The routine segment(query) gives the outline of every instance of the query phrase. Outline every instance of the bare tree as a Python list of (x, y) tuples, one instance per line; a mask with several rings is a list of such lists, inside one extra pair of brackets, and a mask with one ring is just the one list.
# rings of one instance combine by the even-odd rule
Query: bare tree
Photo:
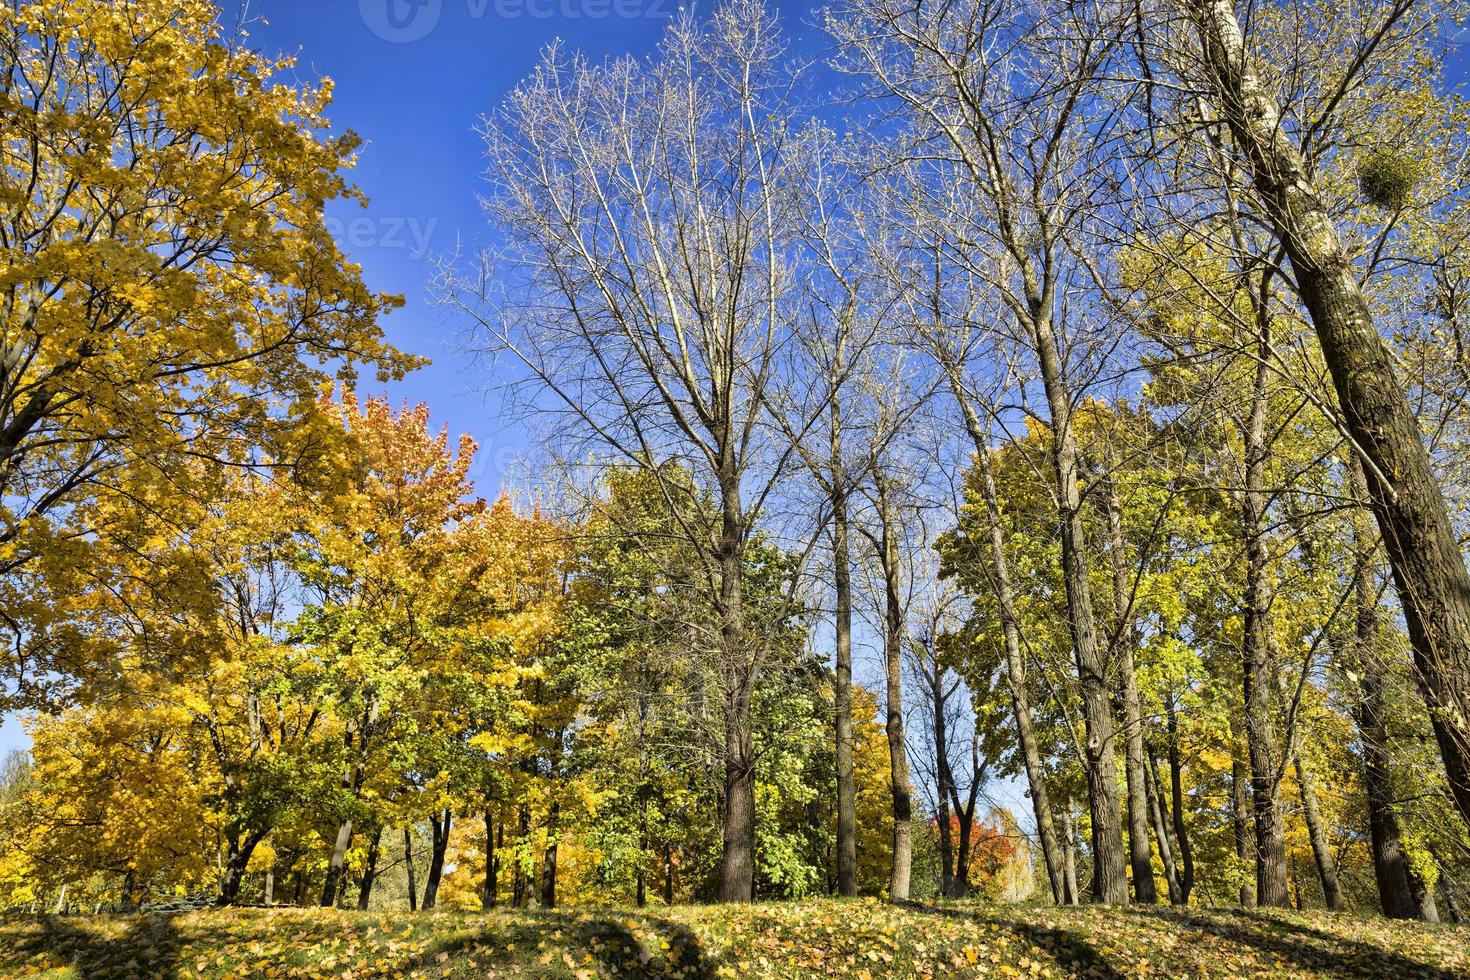
[[(755, 830), (755, 755), (750, 718), (753, 690), (776, 637), (750, 623), (741, 579), (746, 545), (778, 481), (789, 470), (790, 444), (771, 434), (767, 398), (790, 328), (783, 301), (790, 283), (794, 201), (783, 173), (791, 123), (782, 41), (771, 14), (756, 0), (733, 0), (707, 17), (680, 16), (670, 27), (654, 59), (593, 65), (553, 44), (537, 68), (484, 124), (492, 188), (486, 207), (508, 244), (469, 280), (446, 274), (446, 297), (475, 318), (483, 351), (512, 358), (523, 370), (526, 407), (555, 414), (561, 436), (580, 438), (590, 454), (663, 471), (659, 461), (678, 460), (710, 490), (718, 513), (715, 530), (684, 521), (681, 531), (701, 558), (704, 590), (720, 627), (710, 643), (719, 661), (724, 709), (723, 849), (720, 897), (731, 902), (753, 898)], [(498, 258), (505, 288), (493, 288), (488, 268)], [(685, 513), (668, 485), (672, 516)]]
[[(870, 82), (878, 94), (899, 106), (907, 125), (907, 140), (897, 151), (901, 158), (935, 163), (917, 189), (947, 218), (947, 245), (955, 262), (978, 262), (1011, 320), (1015, 342), (1026, 345), (1036, 362), (1047, 417), (1068, 613), (1086, 723), (1085, 752), (1095, 863), (1094, 898), (1107, 904), (1128, 902), (1111, 697), (1112, 667), (1099, 636), (1090, 582), (1091, 548), (1084, 519), (1081, 457), (1072, 420), (1087, 359), (1068, 340), (1078, 312), (1066, 307), (1068, 289), (1088, 261), (1069, 241), (1095, 206), (1089, 153), (1102, 141), (1086, 110), (1117, 32), (1109, 5), (991, 0), (961, 7), (923, 7), (891, 0), (855, 0), (829, 17), (828, 26), (844, 49), (839, 64)], [(1138, 900), (1154, 901), (1152, 872), (1135, 853), (1134, 886)], [(945, 188), (962, 187), (953, 197)]]
[(889, 753), (893, 827), (893, 856), (890, 879), (890, 899), (896, 902), (909, 899), (912, 865), (911, 825), (913, 810), (909, 740), (905, 724), (903, 679), (905, 652), (911, 641), (911, 620), (924, 576), (918, 569), (932, 565), (934, 542), (925, 514), (935, 507), (922, 496), (933, 466), (904, 436), (927, 429), (916, 416), (932, 402), (932, 386), (911, 376), (902, 348), (889, 348), (882, 372), (869, 380), (876, 412), (866, 451), (864, 492), (868, 500), (868, 519), (857, 526), (872, 550), (874, 578), (869, 590), (875, 599), (876, 619), (881, 622), (885, 725)]
[[(811, 126), (802, 136), (791, 173), (805, 207), (797, 211), (799, 240), (809, 259), (796, 286), (799, 307), (794, 321), (794, 363), (781, 392), (781, 406), (773, 413), (826, 503), (831, 547), (835, 657), (834, 725), (837, 797), (837, 892), (844, 897), (857, 896), (856, 791), (853, 764), (853, 653), (852, 498), (871, 471), (863, 447), (892, 437), (894, 425), (880, 426), (873, 417), (870, 379), (885, 336), (885, 296), (861, 233), (861, 184), (844, 160), (834, 134), (821, 126)], [(819, 419), (806, 439), (794, 427), (804, 419)]]
[(940, 647), (944, 638), (961, 630), (963, 605), (958, 594), (931, 573), (912, 606), (907, 641), (910, 667), (919, 696), (916, 708), (930, 735), (927, 753), (919, 757), (919, 769), (932, 796), (932, 809), (938, 826), (941, 873), (940, 892), (947, 897), (965, 897), (968, 892), (977, 808), (994, 757), (980, 725), (975, 723), (969, 691), (962, 677), (952, 670)]
[[(1067, 900), (1063, 850), (1056, 825), (1029, 697), (1022, 625), (1015, 607), (1015, 591), (991, 457), (996, 445), (992, 432), (997, 403), (1015, 379), (1014, 357), (1007, 354), (1002, 339), (978, 326), (989, 318), (985, 303), (991, 288), (971, 265), (951, 262), (943, 244), (943, 231), (933, 230), (934, 216), (909, 193), (916, 179), (911, 167), (899, 167), (887, 185), (878, 208), (888, 217), (887, 234), (869, 243), (893, 289), (899, 293), (894, 315), (903, 324), (906, 343), (923, 359), (936, 368), (929, 383), (948, 394), (959, 414), (959, 424), (973, 448), (978, 487), (988, 520), (987, 552), (990, 586), (996, 598), (1006, 660), (1003, 676), (1011, 695), (1012, 712), (1039, 841), (1054, 901), (1063, 905)], [(988, 364), (990, 376), (978, 379), (968, 368)], [(955, 476), (963, 464), (957, 459), (940, 462)]]

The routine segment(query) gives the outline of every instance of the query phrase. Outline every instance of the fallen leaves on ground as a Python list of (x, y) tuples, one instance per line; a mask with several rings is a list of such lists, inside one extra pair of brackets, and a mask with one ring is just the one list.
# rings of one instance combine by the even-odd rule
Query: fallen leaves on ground
[(1155, 908), (1050, 909), (962, 903), (895, 907), (874, 901), (683, 907), (638, 913), (606, 910), (413, 915), (293, 909), (209, 911), (172, 916), (0, 917), (0, 975), (103, 978), (172, 976), (241, 980), (248, 977), (341, 978), (516, 977), (585, 980), (614, 977), (701, 980), (759, 977), (933, 978), (1334, 977), (1447, 979), (1470, 976), (1470, 929), (1307, 913)]

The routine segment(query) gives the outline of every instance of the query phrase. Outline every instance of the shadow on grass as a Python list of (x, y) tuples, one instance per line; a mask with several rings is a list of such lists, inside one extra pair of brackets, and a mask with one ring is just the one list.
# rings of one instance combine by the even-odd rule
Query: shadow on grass
[(1089, 941), (1085, 933), (1079, 930), (1050, 928), (1003, 917), (990, 910), (984, 915), (962, 909), (952, 909), (915, 902), (896, 903), (909, 911), (969, 921), (991, 921), (1007, 929), (1019, 938), (1052, 958), (1063, 971), (1082, 975), (1099, 980), (1127, 980), (1127, 975), (1111, 964), (1103, 953)]
[[(515, 968), (522, 976), (571, 977), (600, 965), (603, 973), (641, 980), (676, 977), (686, 980), (715, 980), (716, 970), (695, 934), (681, 923), (646, 915), (576, 915), (554, 912), (518, 912), (515, 919), (464, 917), (421, 920), (434, 923), (428, 945), (408, 955), (381, 960), (358, 977), (394, 977), (417, 971), (463, 977), (481, 977), (488, 971)], [(169, 980), (180, 976), (183, 942), (171, 916), (152, 915), (90, 919), (83, 917), (37, 916), (0, 921), (0, 976), (18, 975), (40, 966), (69, 966), (77, 977), (89, 980), (148, 977)], [(240, 937), (210, 930), (216, 944), (248, 940), (250, 930)]]
[[(458, 975), (466, 966), (479, 976), (484, 969), (518, 965), (536, 976), (573, 975), (595, 963), (614, 975), (642, 980), (677, 977), (687, 980), (714, 980), (716, 972), (697, 937), (683, 924), (642, 914), (615, 918), (603, 918), (551, 912), (526, 912), (517, 914), (528, 921), (508, 922), (493, 920), (480, 929), (461, 928), (413, 956), (396, 962), (377, 975), (390, 976), (419, 969), (442, 969)], [(624, 923), (637, 922), (643, 931), (657, 937), (651, 949)], [(551, 938), (555, 942), (548, 948), (552, 959), (541, 962), (547, 951), (538, 944)], [(465, 928), (476, 921), (467, 917)]]
[(1431, 980), (1464, 980), (1464, 974), (1439, 968), (1385, 947), (1363, 942), (1268, 915), (1240, 910), (1221, 911), (1213, 918), (1183, 909), (1153, 909), (1134, 907), (1130, 911), (1134, 914), (1193, 929), (1281, 957), (1303, 970), (1334, 977), (1375, 978), (1409, 976)]
[(69, 965), (78, 978), (146, 977), (167, 980), (177, 976), (180, 953), (180, 936), (170, 915), (131, 916), (127, 919), (128, 927), (124, 934), (113, 937), (98, 929), (89, 929), (87, 918), (47, 915), (18, 920), (18, 925), (31, 927), (17, 935), (16, 923), (10, 923), (0, 936), (0, 974), (11, 968), (23, 969), (32, 958), (45, 956)]

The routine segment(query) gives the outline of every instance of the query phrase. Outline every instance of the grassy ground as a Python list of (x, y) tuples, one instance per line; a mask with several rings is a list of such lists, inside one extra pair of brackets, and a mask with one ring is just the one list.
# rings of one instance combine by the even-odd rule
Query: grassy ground
[(0, 976), (104, 977), (431, 977), (638, 978), (891, 977), (1303, 977), (1422, 978), (1470, 977), (1470, 930), (1311, 914), (1158, 909), (1019, 909), (968, 905), (891, 907), (869, 901), (850, 903), (827, 901), (801, 904), (679, 908), (654, 912), (528, 912), (491, 914), (385, 915), (299, 910), (250, 910), (133, 917), (0, 917)]

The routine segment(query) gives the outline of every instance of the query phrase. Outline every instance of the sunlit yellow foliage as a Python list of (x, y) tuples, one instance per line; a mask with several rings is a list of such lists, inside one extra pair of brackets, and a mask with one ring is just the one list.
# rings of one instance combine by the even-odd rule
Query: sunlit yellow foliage
[[(113, 572), (120, 556), (137, 552), (161, 565), (173, 560), (160, 546), (189, 527), (172, 506), (181, 498), (207, 499), (217, 490), (221, 463), (238, 465), (258, 454), (305, 461), (323, 433), (316, 395), (330, 376), (353, 377), (364, 364), (385, 380), (416, 364), (384, 344), (376, 319), (399, 301), (370, 291), (333, 241), (324, 218), (325, 202), (358, 197), (342, 175), (353, 163), (358, 137), (329, 132), (330, 84), (301, 85), (290, 59), (269, 59), (225, 38), (216, 5), (205, 0), (36, 0), (0, 7), (0, 48), (6, 52), (7, 83), (0, 90), (0, 377), (6, 394), (0, 412), (0, 600), (7, 611), (6, 667), (65, 682), (107, 661), (105, 647), (73, 629), (76, 606), (118, 587), (150, 588), (151, 581)], [(23, 689), (20, 700), (36, 704), (51, 692), (44, 683)]]

